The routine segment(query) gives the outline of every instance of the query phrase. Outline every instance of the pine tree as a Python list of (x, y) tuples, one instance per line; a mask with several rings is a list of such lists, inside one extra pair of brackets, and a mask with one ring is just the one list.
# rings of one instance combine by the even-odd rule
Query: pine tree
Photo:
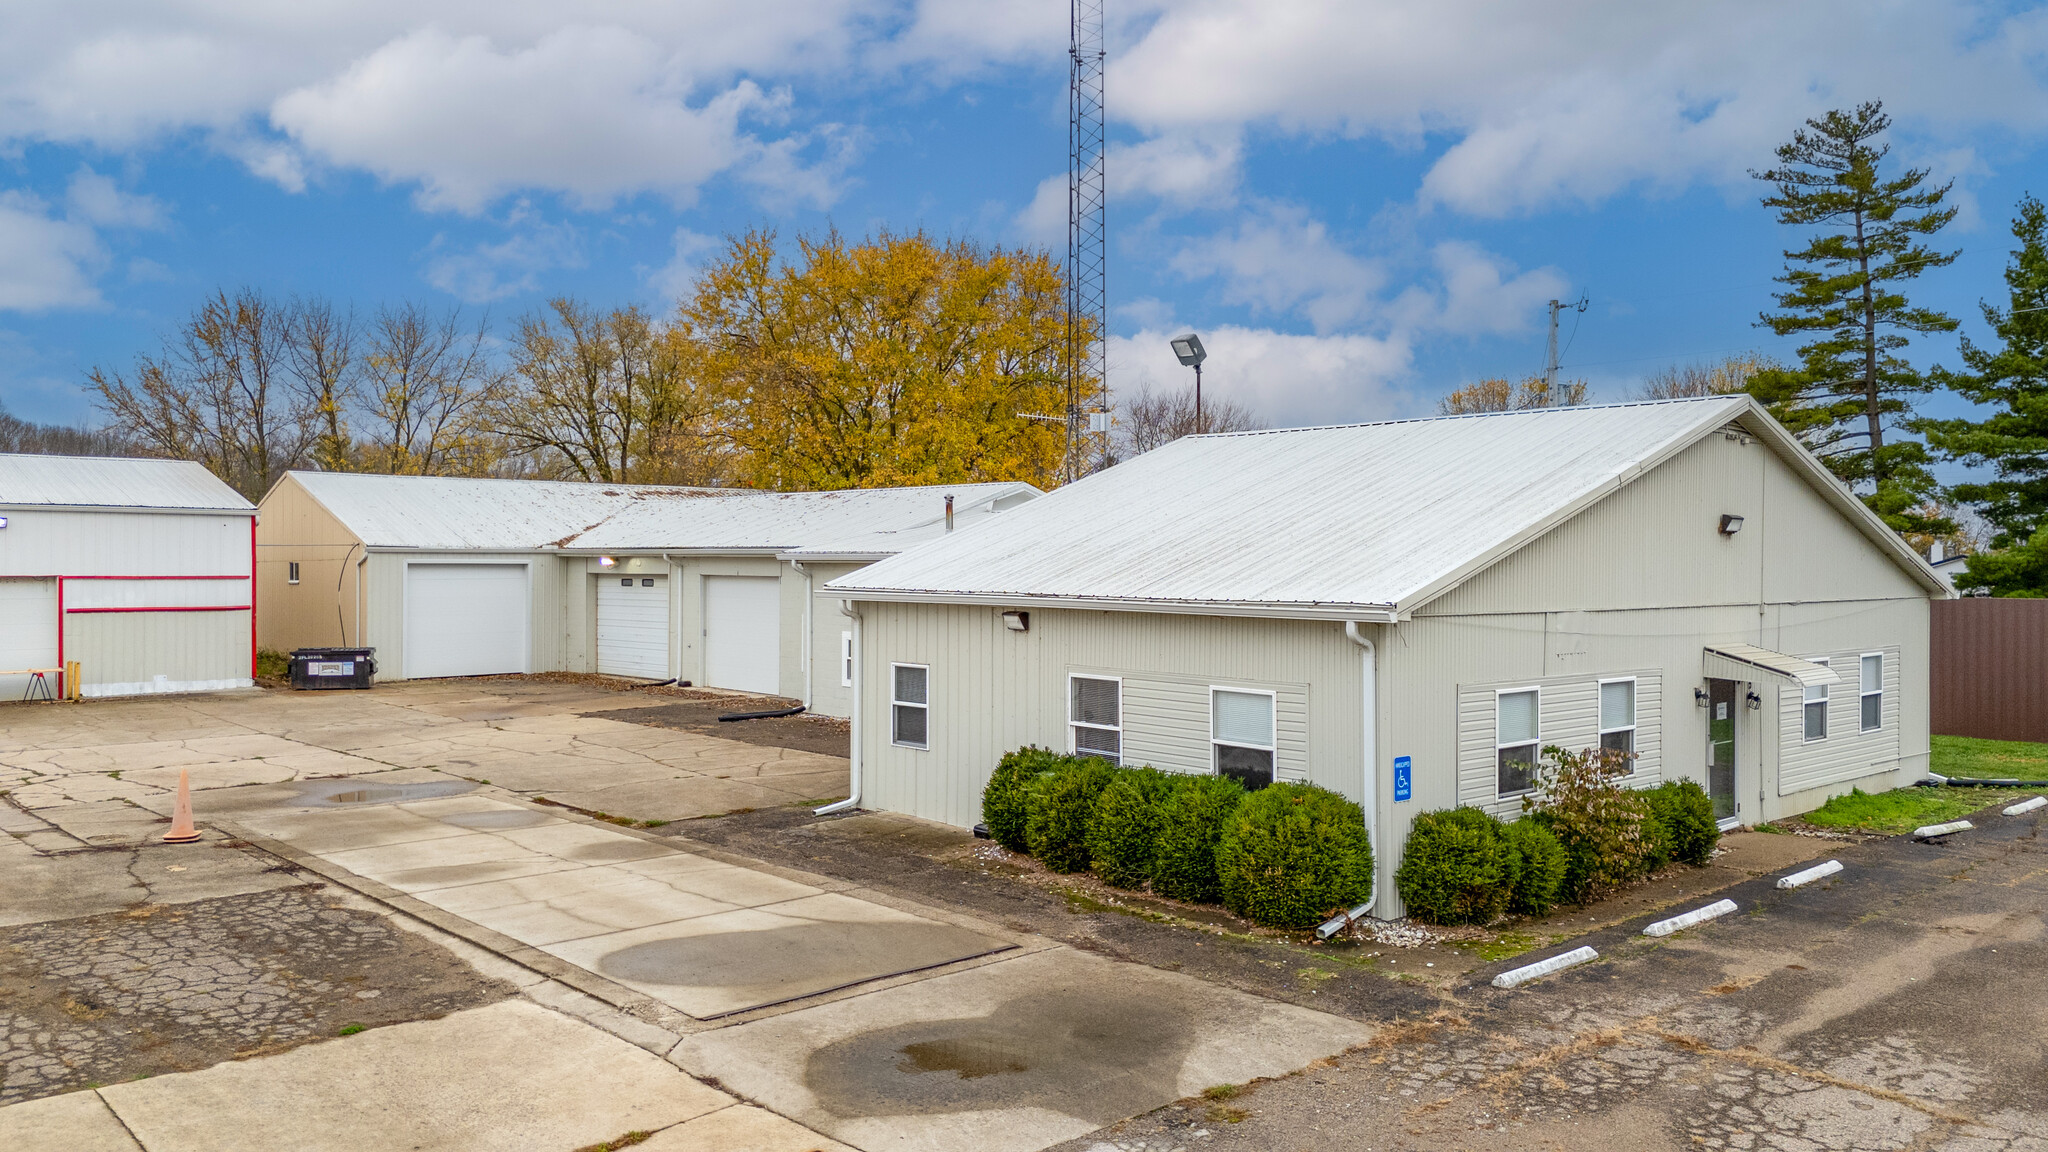
[(1887, 439), (1887, 431), (1911, 419), (1912, 398), (1937, 386), (1901, 355), (1912, 333), (1951, 332), (1958, 323), (1941, 312), (1909, 304), (1902, 283), (1955, 260), (1958, 252), (1937, 252), (1920, 242), (1950, 223), (1958, 209), (1943, 205), (1952, 184), (1926, 185), (1927, 169), (1909, 169), (1888, 179), (1880, 171), (1890, 147), (1877, 142), (1891, 124), (1878, 101), (1813, 119), (1775, 152), (1780, 166), (1751, 175), (1776, 186), (1776, 193), (1762, 198), (1783, 224), (1821, 229), (1802, 250), (1786, 251), (1777, 311), (1762, 313), (1761, 323), (1780, 335), (1813, 334), (1796, 368), (1758, 373), (1748, 388), (1896, 530), (1941, 531), (1953, 526), (1929, 521), (1921, 507), (1936, 489), (1925, 446), (1913, 440)]
[(2011, 232), (2020, 242), (2004, 272), (2010, 299), (2005, 309), (1982, 304), (1983, 318), (1997, 335), (1998, 348), (1979, 347), (1965, 336), (1959, 346), (1967, 371), (1951, 372), (1936, 368), (1935, 378), (1974, 403), (1995, 409), (1986, 419), (1922, 420), (1915, 425), (1933, 450), (1949, 461), (1992, 468), (1995, 478), (1952, 486), (1950, 497), (1973, 506), (1994, 529), (1992, 547), (2002, 549), (2028, 544), (2048, 522), (2048, 207), (2028, 195), (2020, 201)]

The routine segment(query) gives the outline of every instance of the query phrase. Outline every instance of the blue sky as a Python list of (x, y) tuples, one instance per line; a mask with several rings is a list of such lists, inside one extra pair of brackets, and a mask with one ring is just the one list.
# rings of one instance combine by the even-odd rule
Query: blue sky
[[(737, 6), (700, 0), (570, 6), (515, 0), (313, 3), (106, 0), (12, 5), (0, 18), (0, 404), (34, 420), (92, 421), (79, 381), (91, 366), (124, 367), (217, 286), (324, 295), (363, 309), (409, 297), (510, 321), (556, 294), (666, 308), (725, 234), (750, 228), (914, 229), (1064, 250), (1065, 6), (1057, 1), (804, 0)], [(1122, 390), (1184, 382), (1164, 339), (1188, 327), (1206, 336), (1209, 386), (1279, 425), (1421, 414), (1458, 383), (1540, 367), (1544, 300), (1590, 298), (1566, 323), (1566, 369), (1617, 400), (1647, 371), (1735, 350), (1791, 351), (1753, 323), (1793, 236), (1773, 224), (1748, 176), (1806, 115), (1876, 97), (1896, 116), (1895, 156), (1957, 181), (1959, 263), (1924, 277), (1919, 295), (1982, 332), (1974, 301), (1999, 296), (2012, 202), (2026, 189), (2048, 195), (2048, 18), (2031, 6), (1905, 2), (1430, 4), (1346, 0), (1111, 1), (1111, 385)], [(1952, 340), (1930, 340), (1915, 357), (1955, 363)]]

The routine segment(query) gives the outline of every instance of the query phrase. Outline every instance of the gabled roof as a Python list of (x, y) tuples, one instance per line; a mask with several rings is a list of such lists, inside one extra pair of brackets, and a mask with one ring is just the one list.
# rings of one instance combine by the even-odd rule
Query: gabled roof
[(1029, 484), (1005, 483), (793, 493), (671, 486), (306, 472), (292, 472), (290, 477), (369, 548), (438, 550), (610, 552), (651, 551), (771, 552), (800, 547), (815, 541), (904, 528), (943, 519), (945, 495), (955, 495), (957, 507), (1039, 494)]
[(1738, 419), (1805, 474), (1830, 502), (1937, 595), (1942, 585), (1925, 563), (1746, 395), (1189, 437), (1068, 486), (1008, 515), (990, 530), (935, 540), (833, 581), (826, 587), (858, 599), (1057, 603), (1142, 610), (1393, 620), (1454, 587), (1706, 435)]
[(118, 458), (15, 454), (0, 454), (0, 506), (167, 510), (186, 512), (252, 513), (256, 507), (197, 462), (150, 458)]

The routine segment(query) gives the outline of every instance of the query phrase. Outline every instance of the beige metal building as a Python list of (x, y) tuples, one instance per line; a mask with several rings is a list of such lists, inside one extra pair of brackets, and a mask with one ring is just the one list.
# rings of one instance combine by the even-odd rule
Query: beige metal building
[[(252, 583), (255, 507), (196, 462), (0, 454), (0, 673), (78, 665), (79, 695), (91, 697), (226, 689), (252, 686), (254, 650)], [(21, 698), (29, 688), (28, 676), (0, 674), (0, 701)], [(46, 672), (44, 681), (54, 694), (63, 692), (57, 677)]]
[(329, 645), (375, 647), (380, 680), (560, 670), (688, 682), (802, 699), (816, 711), (844, 715), (848, 703), (841, 633), (850, 629), (833, 598), (818, 612), (814, 590), (827, 578), (849, 572), (867, 559), (828, 549), (812, 562), (788, 552), (821, 542), (910, 540), (945, 531), (949, 497), (955, 526), (963, 530), (1039, 494), (1028, 484), (991, 484), (801, 493), (540, 481), (292, 472), (266, 494), (257, 543), (262, 645), (281, 650)]
[(1726, 823), (1749, 823), (1805, 811), (1850, 788), (1888, 789), (1928, 769), (1928, 601), (1951, 593), (1920, 558), (1747, 396), (1187, 438), (1058, 491), (979, 533), (921, 545), (830, 583), (859, 623), (854, 782), (859, 804), (967, 826), (978, 819), (978, 794), (1001, 753), (1023, 744), (1092, 750), (1177, 771), (1312, 781), (1362, 802), (1379, 860), (1378, 915), (1399, 914), (1391, 876), (1415, 813), (1462, 804), (1517, 815), (1543, 745), (1619, 747), (1636, 753), (1634, 784), (1689, 776), (1709, 788)]

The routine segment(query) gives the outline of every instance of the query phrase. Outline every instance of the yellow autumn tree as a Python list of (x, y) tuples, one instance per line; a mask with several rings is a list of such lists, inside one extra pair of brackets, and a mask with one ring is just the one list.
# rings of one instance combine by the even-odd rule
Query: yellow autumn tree
[(1502, 377), (1488, 378), (1458, 388), (1438, 402), (1437, 412), (1445, 416), (1583, 405), (1589, 398), (1588, 385), (1583, 381), (1560, 381), (1556, 387), (1556, 395), (1552, 397), (1550, 384), (1542, 376), (1530, 376), (1517, 383)]
[(986, 248), (961, 240), (938, 242), (922, 232), (849, 242), (837, 232), (798, 237), (793, 253), (778, 253), (775, 233), (759, 231), (731, 239), (725, 255), (702, 271), (671, 329), (679, 359), (719, 407), (717, 422), (736, 450), (735, 478), (754, 487), (788, 490), (1019, 480), (1046, 486), (1056, 483), (1067, 435), (1058, 417), (1064, 410), (1067, 326), (1060, 269), (1044, 251)]

